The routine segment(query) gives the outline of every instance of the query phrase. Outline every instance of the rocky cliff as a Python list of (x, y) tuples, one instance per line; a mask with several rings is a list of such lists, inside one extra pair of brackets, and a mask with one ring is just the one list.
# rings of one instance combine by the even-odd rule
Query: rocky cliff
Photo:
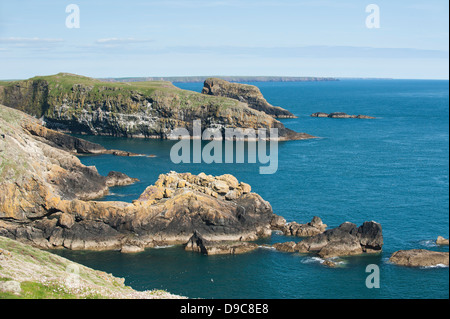
[(217, 78), (209, 78), (205, 80), (202, 92), (203, 94), (217, 96), (228, 97), (247, 104), (251, 108), (265, 113), (276, 118), (296, 118), (296, 116), (287, 110), (280, 107), (273, 106), (266, 101), (258, 87), (252, 85), (233, 83)]
[(177, 88), (169, 82), (160, 81), (124, 83), (110, 83), (72, 74), (61, 73), (56, 75), (36, 77), (24, 81), (2, 82), (0, 86), (0, 103), (15, 108), (42, 119), (49, 128), (67, 132), (100, 135), (155, 138), (170, 138), (175, 128), (185, 128), (192, 134), (194, 120), (201, 120), (202, 129), (213, 128), (220, 130), (224, 134), (225, 128), (277, 128), (281, 140), (301, 139), (312, 138), (309, 134), (298, 133), (288, 129), (281, 123), (265, 113), (254, 110), (245, 103), (229, 98), (202, 94)]
[(67, 151), (53, 146), (41, 136), (36, 136), (26, 129), (31, 126), (36, 130), (40, 130), (37, 120), (11, 108), (0, 106), (0, 235), (25, 242), (43, 248), (95, 249), (113, 249), (136, 250), (162, 244), (185, 244), (196, 230), (208, 240), (227, 240), (238, 241), (253, 240), (270, 234), (270, 223), (273, 215), (270, 204), (251, 191), (250, 185), (238, 181), (231, 175), (214, 176), (171, 173), (161, 175), (154, 185), (148, 187), (134, 203), (87, 201), (107, 193), (108, 187), (135, 181), (126, 175), (116, 172), (111, 173), (106, 177), (99, 175), (95, 167), (87, 167)]

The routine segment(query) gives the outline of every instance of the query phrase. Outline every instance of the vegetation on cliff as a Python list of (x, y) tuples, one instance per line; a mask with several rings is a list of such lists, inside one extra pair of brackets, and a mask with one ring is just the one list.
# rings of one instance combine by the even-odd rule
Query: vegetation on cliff
[(0, 236), (0, 299), (123, 299), (164, 299), (183, 298), (162, 290), (142, 291), (136, 291), (125, 285), (124, 279), (115, 277), (110, 274), (83, 266), (59, 256), (7, 238)]
[(78, 133), (134, 137), (168, 138), (176, 128), (185, 128), (192, 132), (192, 121), (200, 118), (203, 128), (218, 128), (223, 130), (227, 128), (278, 128), (281, 139), (298, 139), (311, 138), (310, 135), (294, 132), (285, 128), (283, 124), (264, 113), (254, 110), (246, 104), (230, 98), (211, 96), (177, 88), (169, 82), (157, 81), (112, 83), (72, 74), (61, 73), (51, 76), (40, 76), (21, 81), (2, 82), (0, 86), (0, 103), (15, 108), (42, 119), (49, 128)]

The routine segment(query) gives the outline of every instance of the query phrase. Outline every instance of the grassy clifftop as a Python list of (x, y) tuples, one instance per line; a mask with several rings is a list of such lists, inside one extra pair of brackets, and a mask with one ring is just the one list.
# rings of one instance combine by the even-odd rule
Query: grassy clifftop
[(128, 113), (143, 111), (138, 106), (139, 102), (150, 102), (163, 96), (168, 97), (172, 104), (184, 108), (196, 108), (202, 105), (214, 103), (224, 107), (235, 107), (240, 104), (230, 99), (212, 99), (195, 92), (183, 90), (176, 87), (171, 83), (166, 81), (118, 82), (106, 82), (83, 76), (67, 73), (60, 73), (55, 75), (33, 77), (27, 80), (4, 82), (0, 83), (0, 102), (5, 105), (17, 108), (28, 113), (39, 117), (44, 116), (50, 116), (55, 106), (66, 104), (76, 109), (82, 109), (90, 111), (100, 108), (106, 111)]
[(173, 295), (165, 291), (158, 290), (139, 292), (124, 284), (124, 279), (115, 277), (109, 274), (86, 267), (46, 251), (40, 250), (13, 240), (0, 236), (0, 299), (109, 299), (158, 299), (181, 298), (180, 296)]

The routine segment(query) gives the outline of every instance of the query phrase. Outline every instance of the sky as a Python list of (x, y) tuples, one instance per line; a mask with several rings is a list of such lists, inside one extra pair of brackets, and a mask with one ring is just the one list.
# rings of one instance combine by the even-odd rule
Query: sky
[[(93, 77), (197, 76), (219, 75), (258, 76), (300, 76), (429, 79), (449, 79), (449, 2), (445, 0), (389, 0), (336, 0), (332, 1), (312, 0), (133, 0), (122, 1), (110, 0), (20, 0), (12, 1), (0, 0), (0, 79), (18, 79), (67, 72)], [(375, 12), (365, 10), (372, 3), (379, 8), (379, 28), (368, 28), (366, 21), (374, 17)], [(65, 8), (74, 3), (79, 9), (79, 28), (74, 27), (73, 12)]]

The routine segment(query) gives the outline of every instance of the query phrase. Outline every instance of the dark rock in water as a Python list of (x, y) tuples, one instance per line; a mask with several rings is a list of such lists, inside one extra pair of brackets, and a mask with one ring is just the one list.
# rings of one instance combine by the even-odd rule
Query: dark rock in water
[(389, 261), (395, 264), (403, 266), (416, 267), (426, 267), (442, 265), (445, 266), (449, 266), (449, 252), (439, 252), (422, 249), (413, 249), (411, 250), (401, 250), (393, 253), (390, 258)]
[(328, 117), (329, 115), (328, 113), (318, 112), (316, 113), (314, 113), (310, 116), (313, 117)]
[(353, 255), (365, 253), (371, 253), (380, 252), (383, 245), (383, 241), (381, 225), (375, 222), (366, 222), (358, 228), (355, 224), (347, 222), (342, 224), (338, 227), (333, 229), (327, 230), (321, 234), (308, 238), (298, 243), (295, 249), (300, 252), (313, 252), (324, 258), (339, 256)]
[(315, 113), (311, 114), (311, 117), (318, 117), (323, 118), (328, 117), (326, 118), (343, 119), (351, 118), (362, 119), (375, 119), (375, 117), (373, 117), (365, 115), (350, 115), (346, 113), (342, 112), (338, 112), (330, 113), (331, 114), (320, 112)]
[(205, 80), (202, 92), (204, 94), (232, 98), (244, 103), (247, 103), (250, 108), (260, 111), (277, 118), (296, 118), (296, 116), (290, 112), (280, 107), (273, 106), (267, 102), (258, 88), (252, 85), (233, 83), (217, 78), (210, 78)]

